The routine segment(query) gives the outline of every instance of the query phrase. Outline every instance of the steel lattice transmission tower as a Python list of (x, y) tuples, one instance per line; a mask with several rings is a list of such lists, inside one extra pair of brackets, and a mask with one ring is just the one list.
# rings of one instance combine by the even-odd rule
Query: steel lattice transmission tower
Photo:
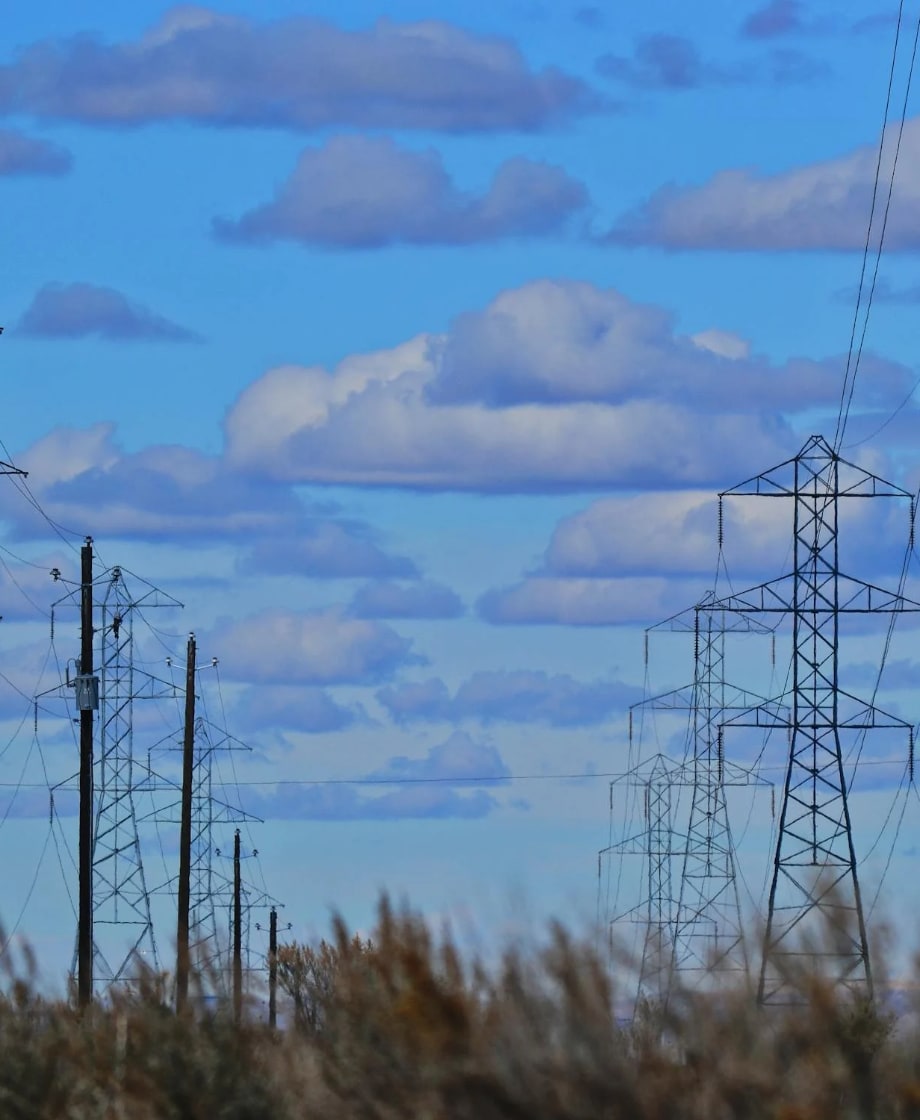
[(774, 634), (754, 618), (715, 608), (715, 592), (708, 592), (697, 606), (659, 625), (673, 629), (692, 628), (694, 641), (691, 747), (688, 761), (691, 795), (673, 941), (673, 969), (682, 986), (696, 986), (711, 975), (741, 974), (748, 977), (748, 962), (737, 882), (736, 860), (726, 796), (726, 786), (757, 785), (761, 782), (745, 768), (733, 764), (726, 772), (722, 725), (730, 712), (767, 702), (727, 683), (725, 673), (726, 633)]
[(909, 724), (842, 690), (839, 680), (840, 617), (920, 610), (920, 604), (839, 571), (839, 507), (842, 499), (898, 498), (910, 500), (912, 538), (914, 509), (912, 494), (840, 458), (821, 436), (812, 436), (797, 456), (719, 495), (788, 498), (793, 504), (793, 570), (785, 575), (712, 604), (718, 610), (791, 616), (792, 624), (791, 690), (779, 700), (792, 712), (785, 720), (773, 704), (725, 721), (739, 726), (788, 727), (791, 733), (757, 999), (762, 1005), (797, 1002), (797, 995), (789, 980), (790, 968), (804, 951), (829, 981), (872, 993), (872, 976), (847, 794), (840, 733), (895, 727), (909, 729)]
[(677, 777), (681, 765), (658, 753), (645, 764), (641, 764), (611, 783), (610, 792), (612, 812), (614, 787), (624, 783), (630, 796), (638, 791), (642, 808), (642, 826), (639, 830), (602, 850), (598, 857), (636, 855), (643, 858), (643, 896), (636, 906), (608, 920), (611, 936), (618, 922), (638, 923), (643, 932), (638, 981), (637, 1000), (644, 998), (664, 1003), (668, 997), (677, 900), (673, 892), (673, 860), (683, 850), (674, 830), (673, 790), (681, 784)]
[(737, 885), (736, 860), (728, 812), (727, 788), (768, 785), (745, 768), (725, 761), (722, 742), (722, 724), (731, 714), (746, 711), (755, 705), (770, 706), (765, 698), (725, 681), (726, 633), (773, 635), (771, 629), (757, 619), (713, 608), (715, 593), (710, 591), (693, 607), (650, 627), (646, 634), (661, 630), (694, 635), (693, 684), (639, 702), (630, 709), (630, 753), (632, 749), (633, 712), (640, 708), (689, 713), (688, 737), (682, 764), (669, 761), (672, 787), (689, 790), (689, 808), (681, 807), (679, 822), (668, 808), (675, 834), (671, 847), (679, 883), (671, 908), (668, 939), (670, 957), (668, 991), (673, 980), (681, 990), (692, 989), (726, 973), (749, 975)]
[(133, 576), (129, 588), (123, 568), (114, 567), (95, 582), (103, 591), (97, 603), (101, 624), (97, 632), (99, 690), (98, 753), (92, 862), (92, 878), (94, 983), (105, 986), (132, 979), (138, 959), (155, 970), (159, 965), (135, 809), (135, 795), (151, 778), (146, 766), (136, 758), (134, 735), (134, 703), (141, 699), (156, 699), (173, 694), (170, 686), (134, 669), (134, 619), (142, 608), (182, 605), (148, 583)]
[[(230, 951), (232, 936), (233, 879), (215, 859), (222, 855), (214, 840), (215, 830), (231, 825), (257, 821), (257, 817), (217, 796), (214, 791), (214, 771), (218, 756), (226, 752), (249, 749), (201, 716), (194, 722), (194, 759), (192, 773), (190, 875), (189, 904), (189, 939), (191, 962), (200, 980), (223, 996), (229, 995)], [(174, 799), (157, 807), (152, 816), (158, 825), (180, 825), (180, 802)], [(177, 879), (173, 877), (157, 886), (153, 893), (176, 897)], [(247, 961), (249, 956), (248, 893), (244, 887), (246, 925), (244, 939)], [(161, 787), (178, 793), (176, 785), (171, 783)], [(174, 745), (164, 749), (175, 751)]]
[[(642, 808), (642, 827), (599, 852), (599, 857), (635, 855), (643, 858), (643, 896), (634, 908), (608, 918), (611, 939), (619, 922), (640, 924), (643, 932), (636, 1000), (646, 998), (667, 1005), (675, 981), (686, 987), (691, 973), (709, 972), (721, 962), (715, 959), (720, 951), (724, 959), (735, 946), (737, 922), (720, 928), (715, 912), (687, 914), (685, 906), (681, 920), (682, 893), (674, 893), (675, 870), (679, 866), (685, 875), (686, 861), (691, 852), (690, 839), (678, 822), (680, 791), (690, 789), (695, 797), (700, 778), (692, 761), (680, 763), (660, 753), (611, 782), (611, 812), (614, 787), (624, 783), (628, 791), (638, 792)], [(718, 778), (721, 788), (763, 784), (748, 772), (725, 761)], [(686, 954), (688, 940), (694, 953), (703, 954), (702, 964)], [(670, 694), (675, 709), (681, 708), (680, 691)], [(726, 894), (735, 881), (726, 884), (712, 875)], [(730, 911), (731, 900), (720, 901), (723, 908)], [(701, 951), (698, 943), (705, 937), (708, 942)], [(730, 866), (734, 871), (733, 853), (729, 850)], [(723, 842), (731, 843), (730, 832)]]
[(215, 743), (210, 725), (201, 718), (195, 723), (195, 761), (193, 774), (190, 915), (189, 929), (194, 962), (200, 973), (223, 989), (227, 984), (230, 934), (218, 917), (219, 910), (226, 909), (229, 914), (232, 904), (232, 879), (214, 866), (214, 858), (217, 853), (213, 837), (215, 827), (255, 820), (252, 816), (213, 795), (213, 768), (217, 751), (241, 749), (226, 741), (226, 734)]

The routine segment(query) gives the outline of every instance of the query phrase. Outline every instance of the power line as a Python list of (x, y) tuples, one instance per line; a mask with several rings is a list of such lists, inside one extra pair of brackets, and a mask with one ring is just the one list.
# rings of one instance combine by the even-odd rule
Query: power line
[(868, 325), (888, 223), (894, 184), (906, 120), (910, 92), (920, 36), (920, 16), (917, 22), (906, 82), (886, 201), (876, 253), (872, 278), (866, 302), (859, 342), (854, 356), (854, 346), (865, 279), (872, 230), (876, 209), (880, 172), (888, 123), (888, 119), (903, 15), (904, 0), (900, 2), (899, 10), (875, 174), (871, 207), (849, 346), (833, 450), (839, 451), (843, 440), (855, 389), (856, 379), (867, 333)]

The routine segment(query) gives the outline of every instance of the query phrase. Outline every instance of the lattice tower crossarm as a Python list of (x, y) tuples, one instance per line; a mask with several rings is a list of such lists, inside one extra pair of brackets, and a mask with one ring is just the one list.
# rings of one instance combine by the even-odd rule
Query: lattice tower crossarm
[(791, 719), (761, 708), (726, 722), (738, 725), (789, 726), (791, 738), (769, 897), (767, 923), (757, 996), (761, 1004), (796, 1003), (800, 997), (792, 979), (804, 956), (830, 982), (872, 993), (872, 975), (843, 762), (840, 731), (909, 725), (846, 693), (839, 683), (839, 629), (841, 615), (920, 610), (920, 604), (844, 574), (839, 569), (838, 501), (847, 498), (909, 498), (912, 521), (913, 503), (910, 493), (840, 458), (821, 436), (812, 436), (797, 456), (721, 495), (785, 497), (793, 502), (793, 571), (781, 578), (720, 600), (714, 606), (730, 612), (784, 614), (792, 617)]

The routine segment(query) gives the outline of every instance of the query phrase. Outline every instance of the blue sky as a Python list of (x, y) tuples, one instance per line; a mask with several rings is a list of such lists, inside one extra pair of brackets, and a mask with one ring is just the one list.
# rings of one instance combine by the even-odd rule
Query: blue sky
[[(381, 887), (408, 894), (424, 911), (502, 931), (520, 912), (591, 920), (597, 891), (595, 852), (609, 841), (606, 780), (553, 777), (624, 769), (627, 706), (692, 675), (686, 641), (657, 635), (646, 667), (641, 631), (712, 587), (717, 559), (714, 494), (794, 453), (813, 431), (832, 436), (849, 340), (897, 7), (784, 0), (687, 6), (656, 0), (622, 11), (577, 0), (277, 2), (172, 7), (140, 2), (34, 5), (11, 14), (0, 64), (0, 298), (3, 441), (45, 511), (68, 531), (59, 539), (12, 483), (3, 484), (2, 669), (13, 684), (0, 706), (11, 744), (0, 763), (4, 782), (64, 782), (77, 765), (66, 723), (42, 720), (34, 751), (28, 698), (55, 685), (56, 663), (76, 654), (75, 620), (59, 624), (49, 659), (50, 567), (74, 579), (81, 535), (93, 534), (106, 564), (122, 564), (186, 604), (137, 638), (150, 668), (181, 659), (188, 629), (220, 670), (200, 678), (208, 711), (253, 749), (234, 760), (265, 880), (300, 937), (325, 928), (331, 907), (366, 927)], [(912, 489), (917, 486), (914, 315), (920, 296), (920, 119), (909, 101), (878, 287), (848, 426), (852, 457)], [(66, 967), (71, 941), (66, 885), (46, 826), (47, 797), (16, 798), (0, 827), (19, 852), (2, 918), (32, 937), (52, 969)], [(789, 528), (781, 515), (731, 505), (725, 553), (733, 574), (751, 584), (783, 568)], [(852, 520), (853, 559), (866, 578), (896, 580), (905, 519), (875, 510)], [(895, 797), (902, 747), (879, 742), (875, 775), (854, 797), (859, 842), (872, 847)], [(764, 797), (737, 807), (752, 909), (769, 856), (770, 806)], [(895, 841), (900, 802), (866, 869), (897, 883), (911, 873), (914, 802)], [(884, 702), (910, 718), (911, 630), (896, 632)], [(762, 693), (771, 687), (769, 658), (739, 638), (734, 673)], [(856, 681), (878, 654), (879, 635), (858, 633), (842, 655)], [(176, 734), (176, 703), (139, 721), (137, 739)], [(662, 720), (643, 749), (679, 749), (680, 729)], [(908, 54), (902, 44), (892, 103), (899, 116)], [(74, 842), (73, 818), (63, 817), (59, 843)], [(307, 785), (337, 778), (376, 784)], [(159, 940), (168, 957), (169, 913)]]

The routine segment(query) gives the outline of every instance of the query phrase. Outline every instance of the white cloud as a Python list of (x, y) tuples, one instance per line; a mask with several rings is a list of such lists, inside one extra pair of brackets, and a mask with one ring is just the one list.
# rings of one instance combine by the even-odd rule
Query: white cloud
[[(710, 577), (715, 571), (718, 557), (718, 498), (710, 491), (678, 491), (605, 497), (561, 521), (554, 531), (545, 555), (545, 573), (565, 577), (613, 577), (658, 574), (698, 574)], [(776, 501), (762, 502), (755, 500), (724, 500), (723, 505), (723, 531), (727, 562), (733, 573), (779, 570), (785, 560), (791, 528), (791, 504)]]
[[(485, 311), (460, 317), (447, 336), (421, 336), (389, 351), (351, 357), (330, 372), (316, 367), (285, 366), (268, 372), (243, 391), (226, 418), (226, 455), (233, 468), (281, 481), (501, 491), (704, 485), (748, 470), (751, 462), (775, 460), (794, 450), (798, 439), (789, 430), (779, 409), (833, 400), (840, 388), (836, 364), (796, 361), (777, 367), (762, 359), (724, 357), (710, 337), (708, 346), (677, 334), (667, 313), (583, 283), (539, 281), (500, 295)], [(907, 380), (906, 370), (888, 363), (871, 382), (879, 393)]]
[(503, 162), (485, 194), (464, 193), (451, 181), (436, 151), (417, 152), (397, 146), (390, 138), (345, 135), (331, 138), (322, 148), (303, 151), (292, 175), (279, 188), (273, 200), (242, 215), (238, 220), (217, 219), (214, 232), (224, 240), (257, 243), (287, 239), (311, 246), (358, 249), (378, 248), (397, 243), (462, 245), (511, 237), (546, 235), (561, 230), (569, 217), (586, 206), (589, 196), (582, 184), (569, 177), (562, 169), (520, 157)]
[(340, 608), (331, 608), (310, 613), (301, 613), (271, 610), (244, 619), (220, 621), (208, 636), (209, 647), (219, 651), (222, 666), (230, 679), (277, 684), (299, 684), (314, 685), (371, 683), (387, 679), (400, 666), (415, 660), (410, 651), (412, 642), (382, 623), (348, 617)]
[(514, 585), (486, 593), (477, 604), (480, 615), (485, 621), (499, 625), (539, 625), (607, 626), (654, 622), (678, 612), (699, 601), (706, 589), (704, 580), (679, 580), (660, 577), (642, 577), (618, 579), (584, 579), (531, 576)]
[(88, 34), (29, 44), (0, 70), (0, 111), (106, 126), (136, 127), (156, 121), (182, 120), (222, 127), (277, 128), (306, 131), (332, 126), (439, 129), (457, 132), (504, 129), (537, 129), (592, 108), (596, 101), (582, 82), (553, 68), (533, 72), (513, 41), (475, 34), (436, 19), (403, 24), (382, 17), (368, 28), (348, 30), (317, 19), (299, 17), (258, 22), (224, 14), (199, 5), (181, 5), (168, 10), (159, 23), (136, 40), (108, 43)]
[[(864, 250), (878, 155), (877, 145), (874, 141), (841, 156), (778, 173), (766, 174), (749, 169), (722, 170), (701, 186), (687, 187), (670, 185), (657, 191), (639, 208), (620, 219), (607, 237), (613, 243), (631, 245), (655, 245), (670, 249), (785, 250)], [(894, 252), (920, 249), (920, 117), (913, 118), (905, 126), (885, 235), (885, 247)], [(882, 203), (893, 166), (897, 124), (887, 131), (881, 169)], [(876, 240), (881, 227), (879, 218), (874, 228)]]

